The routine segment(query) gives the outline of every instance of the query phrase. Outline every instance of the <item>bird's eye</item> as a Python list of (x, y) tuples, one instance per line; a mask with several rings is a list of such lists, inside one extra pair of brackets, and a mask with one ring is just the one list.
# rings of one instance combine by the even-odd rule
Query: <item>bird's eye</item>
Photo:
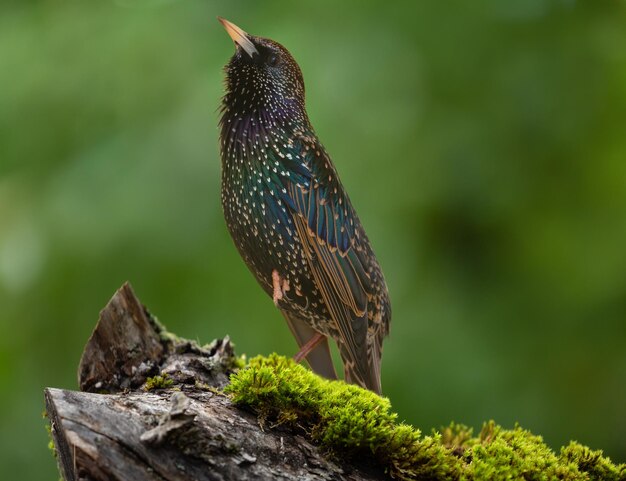
[(270, 54), (270, 56), (268, 58), (267, 63), (271, 66), (276, 66), (278, 62), (278, 56), (275, 54)]

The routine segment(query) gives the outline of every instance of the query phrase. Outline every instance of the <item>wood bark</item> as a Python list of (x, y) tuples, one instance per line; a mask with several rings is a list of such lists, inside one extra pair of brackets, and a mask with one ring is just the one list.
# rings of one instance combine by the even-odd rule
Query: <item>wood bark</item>
[[(253, 479), (300, 480), (373, 480), (388, 479), (386, 475), (367, 465), (367, 461), (356, 465), (331, 458), (296, 432), (260, 427), (254, 414), (234, 406), (228, 397), (221, 393), (234, 364), (234, 350), (228, 338), (217, 340), (206, 347), (168, 334), (140, 303), (129, 285), (125, 283), (102, 311), (98, 323), (85, 348), (79, 367), (78, 380), (81, 392), (50, 388), (45, 389), (45, 399), (60, 471), (65, 480), (117, 481), (249, 480)], [(160, 374), (162, 385), (168, 384), (167, 388), (146, 390), (146, 378)]]

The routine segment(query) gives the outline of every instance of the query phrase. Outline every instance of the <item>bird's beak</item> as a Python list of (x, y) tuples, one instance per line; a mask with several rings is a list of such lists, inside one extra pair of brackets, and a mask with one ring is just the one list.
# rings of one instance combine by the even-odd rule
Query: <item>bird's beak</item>
[(251, 40), (249, 39), (248, 34), (236, 25), (220, 17), (217, 17), (222, 24), (233, 41), (239, 46), (251, 57), (255, 54), (260, 54), (256, 48)]

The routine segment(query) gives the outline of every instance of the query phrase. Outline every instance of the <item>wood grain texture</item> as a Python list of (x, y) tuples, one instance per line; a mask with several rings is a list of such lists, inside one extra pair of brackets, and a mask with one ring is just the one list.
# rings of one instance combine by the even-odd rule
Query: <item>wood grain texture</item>
[[(388, 479), (384, 474), (332, 459), (298, 433), (279, 428), (263, 430), (254, 415), (235, 406), (220, 390), (227, 382), (235, 360), (232, 344), (227, 337), (204, 346), (170, 335), (155, 321), (137, 299), (129, 285), (125, 283), (101, 313), (99, 322), (86, 346), (79, 368), (79, 384), (84, 392), (50, 388), (45, 389), (46, 406), (60, 471), (65, 480), (114, 481), (265, 480), (371, 480)], [(165, 374), (172, 384), (166, 389), (144, 390), (147, 375)]]

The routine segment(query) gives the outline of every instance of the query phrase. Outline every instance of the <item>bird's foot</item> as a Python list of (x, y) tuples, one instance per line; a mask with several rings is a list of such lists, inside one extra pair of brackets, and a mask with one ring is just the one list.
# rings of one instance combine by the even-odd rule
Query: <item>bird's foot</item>
[(278, 302), (286, 296), (286, 292), (290, 290), (290, 285), (288, 280), (281, 277), (277, 270), (274, 269), (272, 272), (273, 298), (274, 303), (278, 308)]

